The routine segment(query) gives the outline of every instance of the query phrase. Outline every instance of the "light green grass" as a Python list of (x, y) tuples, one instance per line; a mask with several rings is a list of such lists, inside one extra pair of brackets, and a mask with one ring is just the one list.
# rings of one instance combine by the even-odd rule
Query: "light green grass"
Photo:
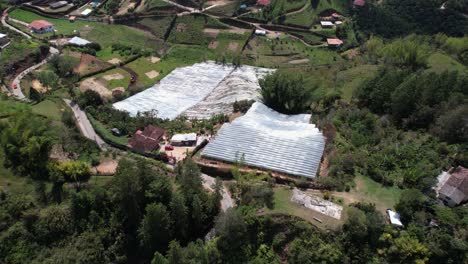
[(315, 9), (311, 4), (302, 12), (286, 16), (284, 23), (289, 24), (302, 26), (311, 27), (313, 23), (317, 20), (319, 14), (326, 10), (331, 9), (335, 10), (343, 14), (347, 14), (347, 10), (348, 2), (343, 0), (320, 0), (318, 5)]
[(139, 21), (138, 23), (148, 28), (153, 34), (162, 39), (164, 38), (166, 33), (169, 28), (170, 25), (174, 18), (173, 16), (168, 16), (170, 17), (159, 17), (145, 18)]
[[(55, 29), (57, 30), (56, 34), (64, 34), (68, 35), (75, 34), (75, 30), (81, 37), (93, 42), (99, 43), (103, 48), (108, 47), (115, 43), (141, 48), (156, 50), (160, 42), (155, 36), (140, 30), (133, 28), (127, 26), (85, 21), (76, 21), (72, 23), (64, 19), (57, 19), (47, 18), (25, 10), (17, 9), (10, 13), (10, 17), (20, 20), (27, 23), (40, 19), (48, 21), (54, 24)], [(45, 34), (35, 34), (35, 36), (42, 37), (52, 36), (55, 33), (49, 33)]]
[(342, 93), (342, 98), (348, 101), (352, 98), (354, 92), (366, 79), (371, 77), (377, 72), (378, 66), (376, 65), (360, 65), (353, 68), (338, 72), (337, 77), (338, 86), (339, 86)]
[(158, 68), (157, 64), (160, 62), (156, 63), (151, 63), (150, 58), (146, 57), (142, 57), (126, 65), (128, 67), (129, 67), (139, 74), (139, 78), (138, 76), (138, 81), (146, 88), (150, 87), (151, 86), (157, 82), (159, 76), (153, 79), (150, 79), (145, 73), (155, 70), (156, 72)]
[[(106, 87), (109, 89), (113, 89), (118, 87), (122, 87), (126, 89), (129, 86), (131, 77), (130, 73), (120, 68), (116, 68), (99, 74), (93, 77), (101, 79), (99, 80), (103, 82), (104, 82)], [(122, 79), (105, 80), (103, 77), (107, 75), (116, 74), (118, 73), (125, 77)]]
[(467, 68), (462, 64), (457, 61), (448, 55), (441, 53), (437, 52), (430, 55), (427, 62), (429, 67), (429, 71), (439, 73), (446, 71), (465, 71)]
[[(344, 211), (341, 220), (338, 220), (307, 208), (291, 201), (292, 194), (292, 190), (288, 188), (274, 188), (274, 202), (275, 204), (273, 210), (267, 209), (267, 213), (278, 213), (292, 215), (302, 218), (310, 222), (320, 228), (326, 230), (337, 230), (343, 223), (345, 218)], [(321, 223), (313, 219), (315, 217), (323, 221)]]
[(4, 153), (0, 148), (0, 191), (4, 190), (14, 194), (21, 193), (25, 194), (34, 192), (34, 188), (31, 182), (28, 178), (24, 177), (15, 176), (12, 171), (4, 166)]
[(126, 57), (121, 56), (118, 52), (113, 52), (112, 48), (111, 46), (107, 46), (96, 53), (96, 57), (104, 61), (108, 61), (112, 59), (116, 58), (122, 61), (123, 61), (128, 58)]
[(395, 186), (391, 187), (386, 187), (381, 184), (374, 181), (368, 177), (360, 175), (357, 175), (355, 179), (356, 187), (349, 193), (355, 194), (362, 198), (363, 200), (368, 202), (375, 203), (377, 208), (382, 212), (385, 212), (385, 209), (389, 208), (393, 208), (398, 201), (400, 197), (402, 190)]
[(98, 186), (106, 186), (110, 183), (113, 178), (113, 176), (108, 176), (94, 175), (93, 177), (92, 175), (88, 182), (90, 184)]
[(33, 106), (32, 105), (32, 109), (33, 113), (44, 116), (56, 121), (61, 121), (62, 115), (63, 109), (64, 111), (64, 106), (61, 102), (61, 101), (57, 99), (51, 100), (47, 99), (43, 101)]

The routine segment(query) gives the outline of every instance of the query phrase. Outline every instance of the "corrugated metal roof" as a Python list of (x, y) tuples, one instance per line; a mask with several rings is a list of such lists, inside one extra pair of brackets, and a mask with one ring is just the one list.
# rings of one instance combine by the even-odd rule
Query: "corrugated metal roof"
[(204, 157), (231, 162), (236, 162), (242, 159), (246, 165), (288, 174), (312, 178), (316, 176), (321, 160), (325, 145), (325, 140), (322, 134), (314, 125), (309, 123), (311, 115), (302, 114), (289, 116), (278, 113), (257, 101), (245, 115), (237, 119), (230, 124), (224, 124), (213, 141), (209, 143), (202, 153)]

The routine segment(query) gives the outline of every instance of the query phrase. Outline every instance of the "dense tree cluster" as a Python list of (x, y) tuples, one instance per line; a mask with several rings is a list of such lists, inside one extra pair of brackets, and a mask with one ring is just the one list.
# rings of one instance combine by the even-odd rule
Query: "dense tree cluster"
[[(366, 5), (356, 8), (355, 18), (360, 31), (371, 34), (376, 34), (388, 38), (399, 36), (411, 33), (426, 34), (435, 34), (440, 32), (452, 36), (462, 36), (468, 32), (468, 20), (462, 10), (466, 8), (466, 3), (462, 5), (462, 1), (455, 0), (451, 1), (425, 0), (407, 0), (403, 1), (397, 0), (385, 0), (375, 2), (367, 1)], [(461, 10), (458, 6), (464, 6)], [(444, 3), (444, 8), (441, 7)]]

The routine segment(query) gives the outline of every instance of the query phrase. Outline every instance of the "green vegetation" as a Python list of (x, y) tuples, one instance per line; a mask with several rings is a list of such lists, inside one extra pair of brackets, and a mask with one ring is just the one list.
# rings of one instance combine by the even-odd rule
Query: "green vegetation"
[[(331, 217), (322, 214), (312, 210), (308, 209), (303, 206), (291, 201), (292, 194), (292, 190), (285, 188), (274, 188), (274, 208), (267, 210), (268, 214), (280, 214), (296, 216), (301, 218), (324, 230), (338, 230), (344, 222), (344, 220), (337, 220)], [(314, 219), (314, 217), (324, 221), (321, 223)], [(343, 212), (342, 219), (346, 218), (344, 210)]]
[(427, 62), (428, 66), (429, 66), (431, 71), (433, 71), (437, 73), (442, 73), (446, 71), (466, 71), (467, 67), (462, 64), (448, 55), (441, 53), (433, 53), (428, 57)]
[[(157, 17), (145, 18), (139, 21), (138, 24), (140, 24), (146, 27), (156, 36), (162, 39), (164, 39), (171, 24), (175, 17), (171, 16), (167, 16), (165, 17)], [(165, 3), (167, 2), (162, 2)]]
[(111, 133), (110, 129), (106, 128), (103, 124), (96, 120), (90, 115), (88, 115), (88, 119), (89, 119), (93, 127), (100, 136), (104, 139), (108, 140), (112, 142), (115, 142), (122, 145), (127, 145), (129, 139), (125, 136), (119, 137), (115, 136)]
[[(125, 89), (129, 86), (131, 78), (131, 77), (130, 73), (129, 73), (123, 69), (119, 68), (116, 68), (99, 74), (94, 76), (94, 77), (99, 79), (103, 83), (105, 87), (111, 90), (115, 88), (122, 87)], [(112, 78), (111, 75), (115, 75)]]
[(149, 57), (142, 57), (126, 65), (128, 67), (135, 71), (138, 75), (139, 76), (138, 81), (141, 82), (144, 87), (147, 88), (153, 85), (162, 78), (159, 75), (154, 78), (150, 78), (145, 74), (152, 71), (157, 71), (157, 64), (159, 64), (159, 62), (153, 63), (151, 62), (151, 58)]
[(286, 24), (296, 25), (301, 26), (310, 27), (316, 22), (318, 17), (321, 13), (325, 11), (334, 10), (342, 14), (347, 15), (348, 11), (347, 10), (347, 2), (339, 0), (315, 0), (310, 2), (312, 3), (306, 7), (304, 11), (290, 15), (286, 15), (284, 20), (281, 20)]
[(62, 112), (65, 107), (66, 107), (64, 103), (59, 99), (57, 98), (58, 99), (53, 99), (51, 100), (47, 99), (33, 106), (32, 107), (32, 112), (36, 114), (44, 116), (51, 119), (52, 120), (56, 121), (60, 121), (62, 117)]
[(115, 43), (140, 48), (155, 50), (161, 42), (158, 39), (150, 34), (144, 32), (137, 29), (122, 25), (116, 25), (78, 20), (72, 23), (64, 19), (57, 19), (47, 18), (25, 10), (20, 9), (16, 9), (10, 13), (10, 17), (29, 23), (39, 19), (46, 20), (54, 24), (54, 28), (58, 31), (54, 33), (41, 34), (40, 37), (49, 37), (55, 34), (61, 34), (68, 35), (75, 34), (75, 30), (81, 37), (100, 44), (104, 48), (108, 47)]

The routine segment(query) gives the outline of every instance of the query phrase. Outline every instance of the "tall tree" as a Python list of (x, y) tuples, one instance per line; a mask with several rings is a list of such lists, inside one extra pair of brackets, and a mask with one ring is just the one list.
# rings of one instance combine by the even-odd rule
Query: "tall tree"
[(146, 212), (138, 231), (139, 237), (141, 240), (141, 245), (145, 251), (147, 255), (152, 255), (156, 250), (160, 251), (166, 249), (169, 243), (171, 237), (170, 216), (168, 211), (164, 205), (158, 203), (149, 204), (146, 208)]

